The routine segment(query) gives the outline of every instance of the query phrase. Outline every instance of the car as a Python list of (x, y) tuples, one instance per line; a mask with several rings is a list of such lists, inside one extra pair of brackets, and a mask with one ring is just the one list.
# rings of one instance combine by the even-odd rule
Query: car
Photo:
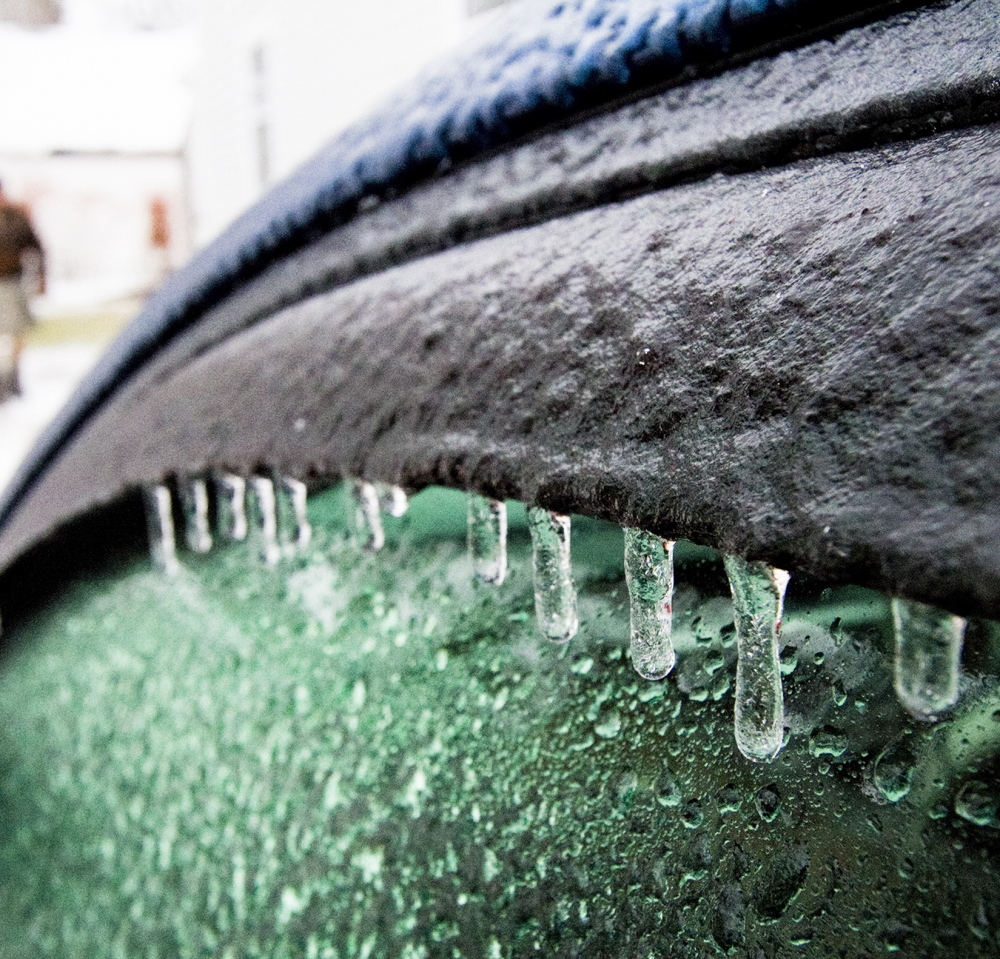
[(0, 599), (9, 636), (0, 690), (4, 713), (0, 879), (4, 955), (463, 956), (749, 955), (996, 954), (998, 510), (997, 376), (1000, 53), (993, 0), (921, 6), (764, 0), (549, 0), (515, 7), (483, 38), (382, 112), (345, 133), (259, 203), (156, 294), (41, 440), (0, 502)]

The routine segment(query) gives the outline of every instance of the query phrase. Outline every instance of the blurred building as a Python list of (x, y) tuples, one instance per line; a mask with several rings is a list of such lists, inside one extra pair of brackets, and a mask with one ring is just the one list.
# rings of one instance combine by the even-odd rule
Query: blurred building
[(188, 153), (194, 231), (198, 245), (208, 241), (257, 198), (268, 185), (284, 177), (336, 134), (413, 78), (425, 64), (460, 42), (468, 28), (466, 0), (324, 0), (202, 0), (191, 8), (200, 44), (200, 66), (196, 76), (194, 110)]
[(11, 197), (28, 207), (47, 254), (48, 294), (39, 305), (40, 313), (69, 311), (146, 293), (189, 256), (192, 246), (186, 192), (184, 149), (191, 114), (189, 81), (195, 49), (191, 36), (181, 31), (104, 30), (67, 23), (25, 29), (23, 17), (18, 26), (0, 22), (0, 87), (8, 92), (0, 100), (0, 178)]
[(254, 202), (267, 187), (288, 174), (332, 137), (411, 81), (429, 61), (457, 45), (500, 0), (241, 0), (0, 0), (0, 87), (9, 93), (0, 98), (0, 178), (13, 198), (29, 207), (46, 249), (50, 286), (42, 311), (86, 307), (148, 291)]
[(61, 12), (59, 4), (54, 0), (0, 0), (0, 22), (14, 23), (22, 26), (35, 27), (54, 24), (59, 21)]

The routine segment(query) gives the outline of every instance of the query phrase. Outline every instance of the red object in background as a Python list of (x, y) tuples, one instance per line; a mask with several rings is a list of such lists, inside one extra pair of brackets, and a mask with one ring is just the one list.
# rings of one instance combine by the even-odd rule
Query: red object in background
[(150, 242), (153, 248), (166, 251), (170, 245), (171, 236), (168, 203), (161, 197), (152, 197), (149, 204), (150, 222)]

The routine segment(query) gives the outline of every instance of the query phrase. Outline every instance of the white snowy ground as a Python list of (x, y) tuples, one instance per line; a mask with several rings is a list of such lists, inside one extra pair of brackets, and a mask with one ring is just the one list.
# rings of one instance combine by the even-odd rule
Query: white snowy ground
[(76, 386), (97, 360), (104, 348), (104, 344), (94, 343), (69, 342), (55, 345), (28, 346), (22, 357), (21, 374), (22, 395), (0, 403), (0, 490), (6, 486), (37, 437), (65, 403)]

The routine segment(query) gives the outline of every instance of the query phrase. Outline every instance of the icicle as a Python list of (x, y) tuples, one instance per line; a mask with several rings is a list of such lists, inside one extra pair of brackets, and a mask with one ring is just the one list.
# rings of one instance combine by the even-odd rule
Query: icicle
[(148, 532), (150, 557), (155, 568), (167, 574), (174, 574), (180, 569), (176, 556), (175, 531), (173, 518), (171, 494), (169, 488), (162, 484), (143, 486), (142, 492)]
[(381, 517), (377, 491), (374, 485), (361, 480), (351, 480), (349, 484), (353, 502), (353, 526), (354, 534), (361, 548), (367, 552), (379, 551), (384, 545), (385, 540)]
[(533, 547), (534, 586), (536, 615), (541, 633), (554, 642), (566, 642), (574, 636), (578, 628), (575, 591), (571, 576), (570, 553), (570, 517), (529, 506), (527, 512)]
[(674, 666), (676, 657), (671, 636), (672, 622), (672, 600), (674, 580), (673, 561), (673, 542), (639, 529), (625, 528), (625, 570), (630, 599), (631, 626), (630, 639), (633, 665), (639, 675), (648, 680), (659, 680), (666, 676)]
[(506, 554), (507, 516), (505, 503), (487, 498), (474, 493), (468, 493), (468, 546), (475, 576), (483, 582), (499, 585), (504, 581), (506, 574)]
[(185, 538), (189, 549), (196, 553), (208, 553), (213, 545), (209, 519), (209, 496), (206, 482), (201, 477), (178, 481), (179, 497), (185, 524)]
[(309, 545), (312, 535), (312, 528), (307, 515), (307, 488), (304, 483), (292, 477), (275, 475), (275, 484), (277, 498), (279, 535), (288, 552), (293, 553), (303, 550)]
[(280, 559), (281, 551), (278, 543), (275, 486), (270, 478), (254, 476), (250, 478), (249, 517), (250, 540), (260, 560), (270, 567)]
[(743, 756), (754, 761), (770, 760), (780, 751), (783, 739), (783, 697), (778, 650), (778, 633), (780, 629), (784, 595), (790, 575), (761, 562), (749, 562), (738, 557), (726, 555), (724, 561), (732, 592), (737, 641), (737, 669), (735, 703), (735, 734), (738, 747)]
[(217, 511), (217, 524), (220, 535), (232, 541), (242, 541), (246, 539), (248, 531), (248, 524), (246, 512), (246, 482), (242, 477), (230, 474), (221, 474), (215, 478)]
[(925, 720), (934, 720), (938, 714), (954, 705), (958, 701), (960, 660), (965, 624), (964, 619), (930, 606), (906, 599), (893, 598), (892, 609), (895, 633), (895, 668), (894, 685), (898, 697), (906, 709), (916, 717)]
[(381, 510), (388, 515), (399, 518), (404, 515), (409, 507), (407, 493), (400, 486), (380, 483), (374, 483), (377, 493)]

